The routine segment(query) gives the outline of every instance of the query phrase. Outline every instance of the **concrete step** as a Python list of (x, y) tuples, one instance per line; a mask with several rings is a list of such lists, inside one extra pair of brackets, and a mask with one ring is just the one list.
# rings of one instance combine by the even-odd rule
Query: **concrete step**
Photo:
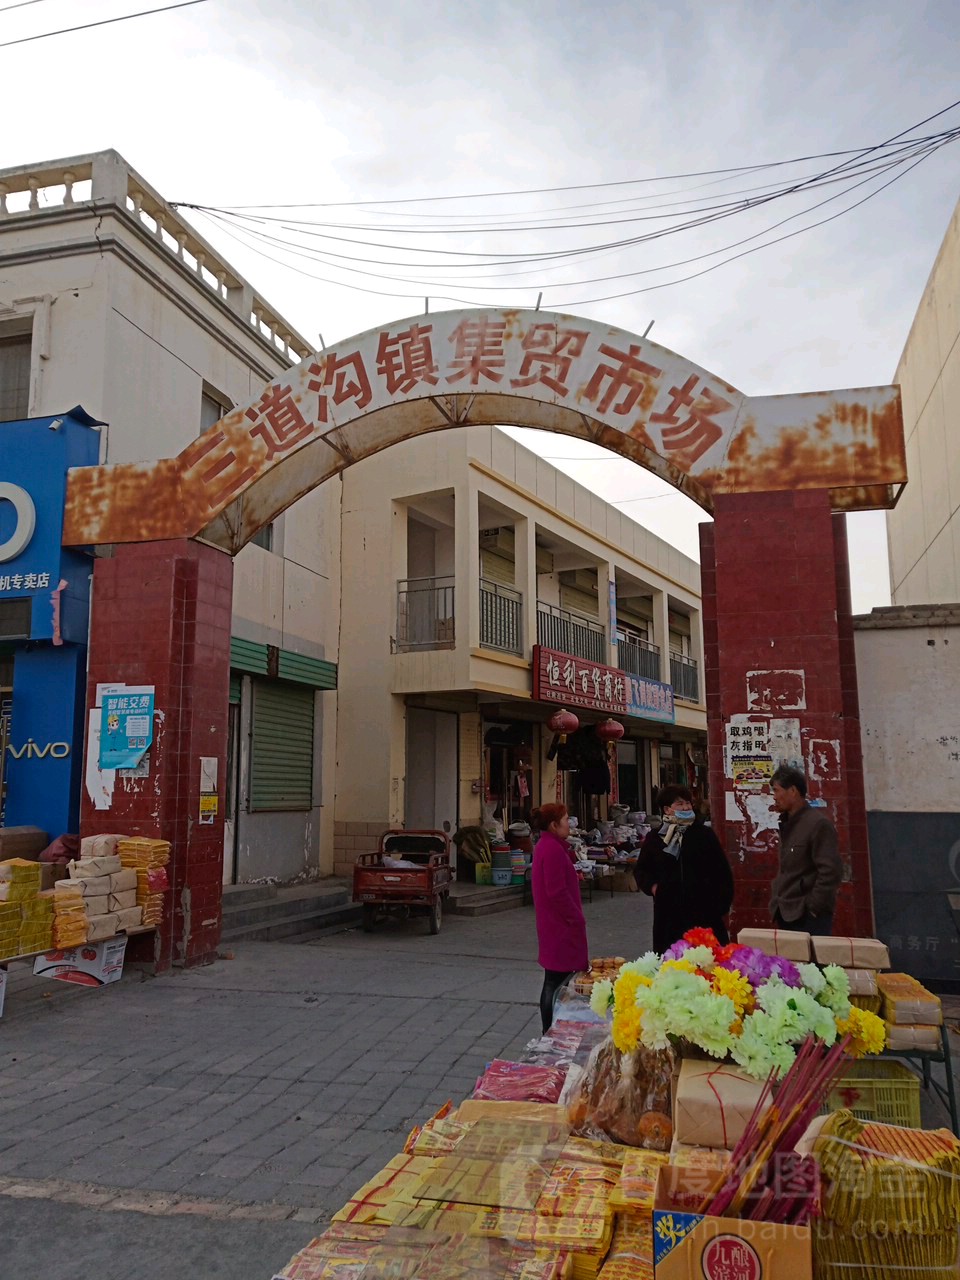
[(451, 913), (473, 917), (493, 914), (524, 907), (524, 890), (522, 885), (514, 887), (492, 887), (488, 890), (477, 889), (461, 896), (451, 895), (444, 907)]
[(236, 886), (224, 893), (222, 942), (228, 943), (245, 940), (280, 940), (322, 929), (353, 927), (360, 920), (360, 907), (349, 903), (350, 891), (341, 882), (312, 882), (288, 887), (273, 885)]
[(322, 908), (340, 907), (348, 901), (350, 895), (344, 887), (322, 888), (316, 884), (285, 888), (275, 888), (273, 897), (249, 903), (243, 898), (235, 905), (225, 898), (223, 909), (223, 928), (230, 929), (270, 922), (275, 919), (305, 915)]
[(228, 917), (224, 916), (224, 927), (221, 937), (221, 946), (241, 941), (282, 941), (299, 942), (323, 934), (355, 928), (360, 923), (361, 909), (358, 904), (344, 902), (338, 905), (330, 905), (273, 916), (261, 921), (242, 925), (232, 925)]
[(234, 885), (225, 885), (223, 889), (223, 910), (249, 905), (253, 903), (272, 900), (276, 898), (279, 886), (275, 884), (238, 884)]

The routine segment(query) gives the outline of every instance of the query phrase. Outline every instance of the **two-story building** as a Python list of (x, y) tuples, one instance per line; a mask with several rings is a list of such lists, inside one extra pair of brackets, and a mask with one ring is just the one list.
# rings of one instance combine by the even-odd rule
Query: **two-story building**
[[(561, 797), (583, 822), (604, 814), (611, 797), (633, 809), (649, 810), (654, 788), (675, 781), (706, 787), (706, 736), (698, 565), (497, 428), (477, 427), (420, 437), (349, 468), (343, 479), (341, 641), (339, 670), (336, 871), (345, 874), (358, 851), (369, 846), (371, 826), (456, 827), (479, 823), (486, 812), (506, 823), (525, 817), (536, 804)], [(584, 756), (557, 748), (548, 720), (563, 705), (588, 729), (612, 717), (626, 733), (608, 758), (609, 784), (591, 766), (588, 740)]]
[[(311, 351), (308, 342), (115, 152), (105, 152), (0, 170), (0, 449), (4, 422), (62, 414), (77, 404), (100, 423), (100, 462), (138, 462), (175, 454), (234, 405), (249, 403), (264, 385)], [(331, 484), (301, 499), (237, 556), (235, 567), (229, 768), (223, 789), (227, 815), (224, 877), (227, 882), (269, 876), (286, 879), (332, 867), (332, 800), (335, 718), (328, 691), (335, 684), (339, 597), (339, 484)], [(0, 697), (16, 750), (32, 735), (32, 724), (18, 721), (16, 651), (22, 649), (16, 587), (0, 577)], [(48, 757), (27, 762), (35, 772), (55, 767)]]

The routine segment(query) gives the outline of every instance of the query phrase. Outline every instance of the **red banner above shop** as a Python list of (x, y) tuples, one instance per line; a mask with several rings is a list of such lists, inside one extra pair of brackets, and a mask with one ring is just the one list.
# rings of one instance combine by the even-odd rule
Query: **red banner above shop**
[(675, 720), (673, 690), (669, 684), (634, 676), (627, 672), (540, 646), (533, 646), (533, 698), (541, 701), (591, 709), (613, 715), (622, 715), (671, 723)]

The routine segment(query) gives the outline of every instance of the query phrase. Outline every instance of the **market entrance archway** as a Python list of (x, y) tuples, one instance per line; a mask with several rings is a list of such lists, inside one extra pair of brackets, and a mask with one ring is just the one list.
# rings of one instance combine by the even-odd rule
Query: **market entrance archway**
[(738, 783), (733, 769), (739, 730), (751, 717), (794, 746), (838, 821), (854, 884), (844, 908), (866, 933), (871, 911), (857, 711), (843, 525), (836, 512), (891, 506), (907, 476), (899, 393), (896, 387), (749, 397), (707, 370), (645, 338), (583, 318), (532, 311), (472, 310), (423, 315), (369, 331), (305, 360), (213, 426), (176, 457), (149, 463), (75, 469), (69, 474), (63, 542), (72, 546), (111, 545), (115, 553), (95, 566), (89, 705), (97, 683), (154, 684), (162, 717), (149, 782), (115, 790), (109, 807), (98, 809), (84, 796), (84, 832), (120, 829), (172, 839), (173, 903), (156, 958), (158, 965), (200, 962), (214, 954), (219, 936), (221, 817), (209, 825), (199, 823), (200, 758), (223, 756), (229, 659), (231, 556), (297, 499), (356, 461), (420, 434), (468, 425), (505, 423), (544, 429), (594, 441), (651, 470), (712, 513), (715, 522), (702, 526), (703, 609), (711, 785), (715, 818), (737, 863), (741, 919), (758, 917), (774, 858), (767, 799)]

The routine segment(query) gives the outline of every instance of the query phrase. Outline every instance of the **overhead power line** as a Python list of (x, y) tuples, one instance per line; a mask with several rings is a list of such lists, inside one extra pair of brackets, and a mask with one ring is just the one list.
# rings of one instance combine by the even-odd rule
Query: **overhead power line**
[[(0, 42), (0, 48), (4, 48), (44, 39), (59, 35), (72, 33), (170, 11), (208, 2), (208, 0), (179, 0), (179, 2), (152, 9), (87, 23), (73, 27), (63, 28), (17, 39)], [(23, 7), (27, 3), (39, 2), (39, 0), (21, 0), (20, 5), (14, 5), (9, 8)]]

